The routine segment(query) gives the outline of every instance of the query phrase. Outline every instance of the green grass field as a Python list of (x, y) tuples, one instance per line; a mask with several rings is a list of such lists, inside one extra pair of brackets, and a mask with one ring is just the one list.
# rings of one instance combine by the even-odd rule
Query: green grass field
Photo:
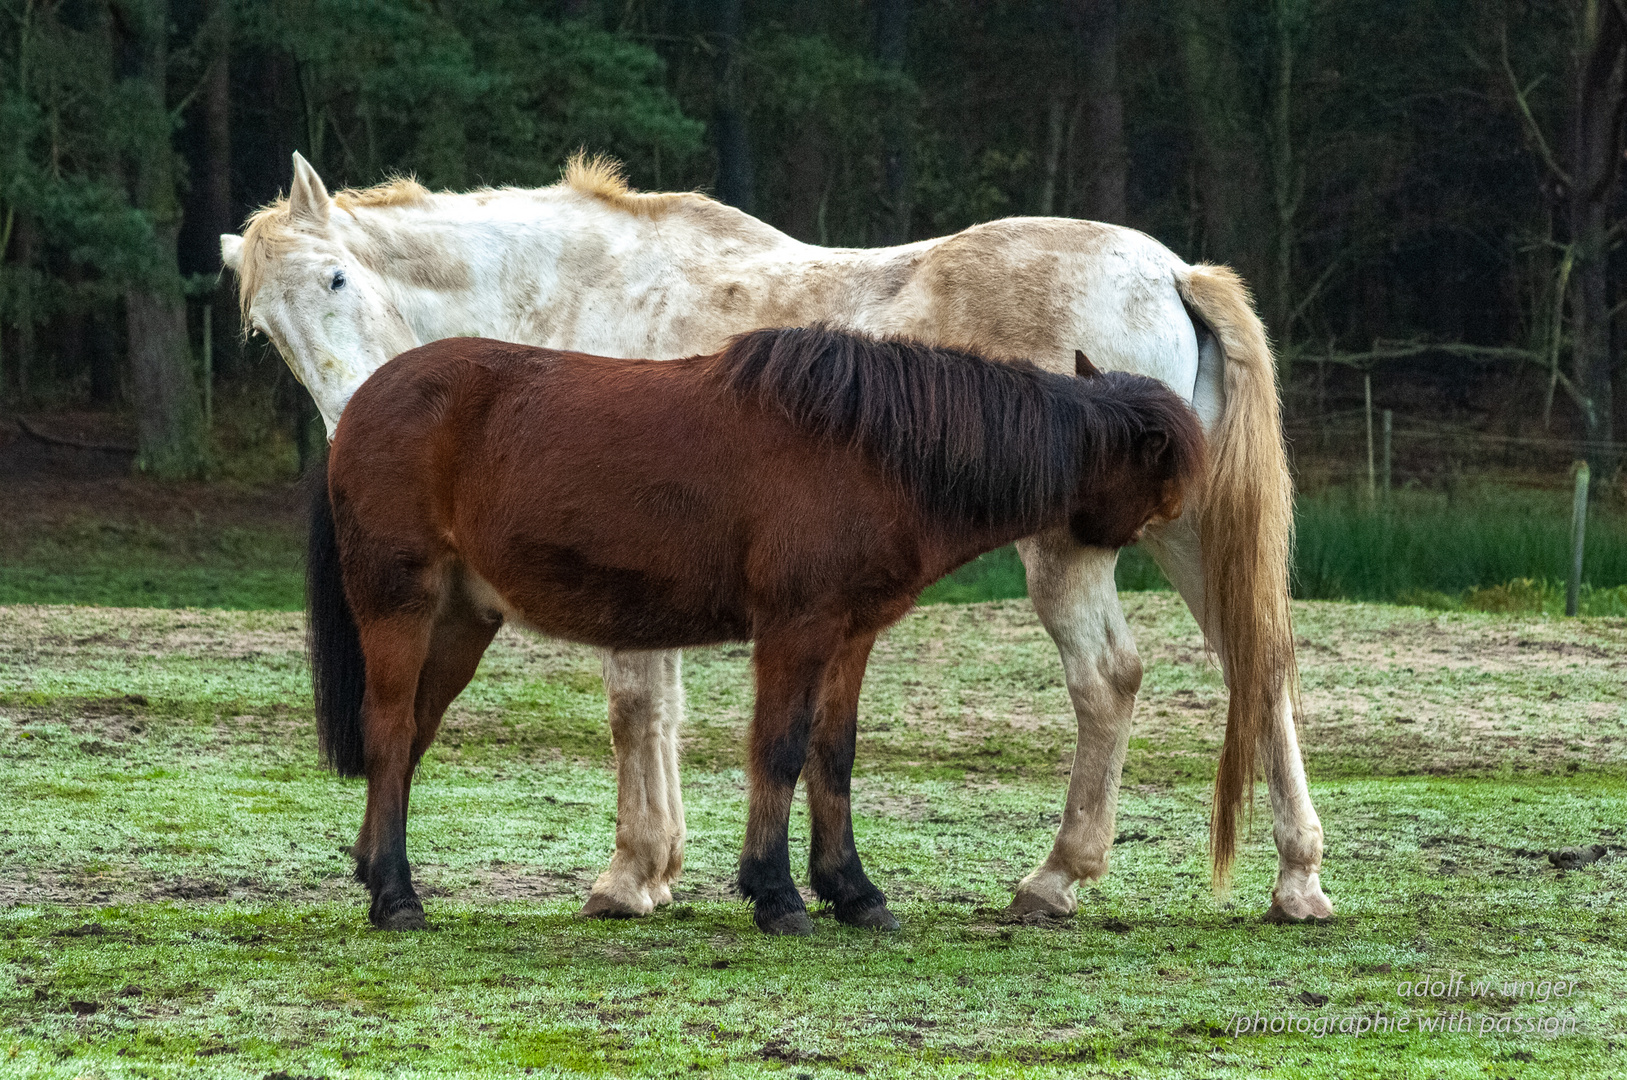
[[(858, 846), (905, 926), (883, 937), (820, 920), (811, 940), (764, 939), (728, 888), (745, 816), (740, 744), (751, 699), (744, 647), (688, 653), (685, 785), (691, 845), (675, 905), (644, 921), (589, 924), (573, 915), (613, 846), (614, 793), (602, 690), (592, 652), (504, 632), (432, 750), (415, 790), (410, 845), (435, 932), (407, 936), (373, 932), (340, 850), (359, 824), (363, 787), (318, 769), (297, 614), (12, 606), (0, 615), (0, 1075), (55, 1077), (628, 1076), (1600, 1077), (1617, 1074), (1627, 1030), (1623, 823), (1627, 814), (1627, 622), (1453, 613), (1359, 604), (1300, 604), (1307, 768), (1329, 839), (1324, 881), (1339, 910), (1330, 926), (1263, 925), (1275, 861), (1263, 800), (1230, 894), (1214, 896), (1205, 871), (1205, 809), (1225, 696), (1189, 617), (1167, 592), (1125, 596), (1148, 669), (1127, 765), (1113, 872), (1083, 893), (1076, 920), (1014, 925), (999, 914), (1017, 878), (1049, 848), (1065, 785), (1074, 727), (1054, 650), (1024, 602), (929, 607), (912, 614), (879, 644), (864, 696), (855, 798)], [(1403, 999), (1398, 984), (1456, 973), (1479, 979), (1575, 982), (1564, 1002)], [(1311, 1033), (1229, 1034), (1235, 1015), (1303, 1017)], [(1552, 869), (1547, 851), (1598, 843), (1611, 853), (1570, 873)], [(1409, 1018), (1409, 1030), (1357, 1035), (1337, 1028), (1374, 1015)], [(1576, 1029), (1560, 1035), (1495, 1030), (1564, 1013)], [(1459, 1009), (1472, 1017), (1468, 1031), (1416, 1031)], [(797, 814), (792, 849), (806, 855), (806, 822)]]

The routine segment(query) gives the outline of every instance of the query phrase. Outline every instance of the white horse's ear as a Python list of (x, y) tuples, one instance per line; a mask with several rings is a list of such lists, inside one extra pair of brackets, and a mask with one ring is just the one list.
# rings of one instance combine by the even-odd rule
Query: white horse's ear
[(327, 225), (331, 201), (328, 191), (316, 171), (302, 155), (295, 150), (293, 157), (293, 177), (289, 199), (289, 211), (291, 217), (312, 226), (323, 227)]
[(242, 235), (228, 234), (220, 234), (220, 248), (222, 264), (235, 273), (241, 273), (242, 254), (244, 241)]

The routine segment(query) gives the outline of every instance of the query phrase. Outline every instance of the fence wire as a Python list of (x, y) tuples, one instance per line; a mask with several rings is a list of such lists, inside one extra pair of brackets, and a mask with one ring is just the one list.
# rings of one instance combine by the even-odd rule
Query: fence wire
[[(1522, 474), (1522, 482), (1567, 487), (1570, 468), (1577, 457), (1586, 456), (1627, 463), (1627, 442), (1584, 440), (1524, 432), (1499, 433), (1452, 421), (1431, 420), (1392, 411), (1391, 452), (1392, 486), (1435, 485), (1486, 472)], [(1289, 416), (1284, 426), (1296, 470), (1304, 477), (1334, 482), (1366, 482), (1369, 476), (1367, 412), (1358, 406), (1311, 416)], [(1378, 485), (1383, 485), (1382, 411), (1375, 409), (1372, 415), (1373, 476)], [(1596, 475), (1595, 482), (1612, 479)]]

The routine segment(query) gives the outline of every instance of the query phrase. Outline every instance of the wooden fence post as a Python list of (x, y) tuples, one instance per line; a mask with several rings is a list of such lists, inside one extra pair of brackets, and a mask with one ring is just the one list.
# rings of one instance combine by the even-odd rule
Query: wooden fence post
[(1574, 484), (1571, 535), (1571, 565), (1566, 597), (1565, 614), (1573, 617), (1578, 614), (1580, 590), (1583, 566), (1585, 533), (1590, 472), (1587, 462), (1583, 460), (1575, 463), (1573, 467)]
[(204, 428), (206, 434), (212, 430), (212, 391), (213, 387), (212, 354), (212, 304), (204, 304), (202, 310), (202, 401)]
[(1370, 507), (1376, 503), (1375, 456), (1371, 380), (1371, 374), (1368, 370), (1364, 375), (1365, 415), (1367, 459), (1367, 493)]
[(1385, 409), (1382, 413), (1382, 485), (1385, 499), (1388, 503), (1392, 486), (1392, 446), (1393, 410)]

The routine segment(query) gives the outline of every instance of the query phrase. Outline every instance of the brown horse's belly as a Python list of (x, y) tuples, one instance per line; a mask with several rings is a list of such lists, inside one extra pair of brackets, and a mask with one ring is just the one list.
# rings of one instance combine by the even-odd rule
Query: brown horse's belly
[(472, 568), (467, 578), (470, 597), (477, 604), (501, 613), (505, 619), (549, 636), (607, 648), (638, 649), (669, 649), (752, 639), (752, 620), (742, 605), (730, 601), (721, 588), (698, 594), (640, 571), (597, 564), (574, 549), (536, 544), (525, 562), (525, 573), (512, 579), (498, 572), (484, 577)]

